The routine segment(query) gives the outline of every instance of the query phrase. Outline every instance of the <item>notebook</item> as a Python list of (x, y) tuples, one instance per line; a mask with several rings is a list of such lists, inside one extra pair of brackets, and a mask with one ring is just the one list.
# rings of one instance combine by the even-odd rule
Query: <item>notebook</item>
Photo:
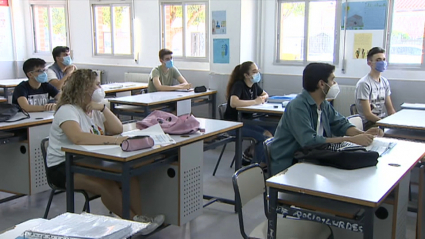
[(366, 147), (360, 145), (345, 141), (341, 143), (334, 143), (329, 146), (329, 149), (335, 151), (349, 150), (360, 149), (365, 149), (369, 151), (374, 151), (379, 153), (379, 157), (390, 151), (396, 144), (395, 142), (390, 142), (387, 140), (383, 140), (380, 138), (375, 138), (372, 143), (372, 144)]

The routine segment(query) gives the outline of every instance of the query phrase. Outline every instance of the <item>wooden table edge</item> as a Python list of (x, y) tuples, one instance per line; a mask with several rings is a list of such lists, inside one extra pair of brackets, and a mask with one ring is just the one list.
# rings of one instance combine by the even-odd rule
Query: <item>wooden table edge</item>
[(394, 124), (383, 123), (379, 123), (379, 121), (375, 123), (377, 124), (375, 125), (380, 126), (386, 128), (395, 128), (399, 129), (414, 130), (419, 130), (424, 131), (425, 129), (425, 127), (420, 127), (410, 126)]
[(105, 92), (106, 94), (111, 93), (123, 92), (127, 91), (138, 90), (146, 89), (149, 87), (147, 86), (133, 86), (131, 87), (124, 87), (115, 89), (105, 90)]
[(44, 119), (42, 120), (41, 120), (30, 122), (20, 124), (8, 125), (4, 126), (0, 126), (0, 130), (4, 130), (21, 128), (30, 126), (39, 125), (45, 124), (52, 123), (53, 119)]
[(236, 109), (237, 111), (246, 112), (264, 113), (273, 114), (278, 114), (282, 115), (284, 112), (285, 111), (279, 112), (281, 111), (273, 111), (265, 109), (259, 109), (249, 108), (245, 108), (237, 107)]
[(136, 102), (122, 101), (114, 99), (109, 99), (109, 102), (112, 103), (116, 104), (133, 105), (147, 106), (156, 105), (167, 103), (172, 103), (183, 100), (192, 99), (204, 96), (215, 94), (218, 92), (216, 91), (212, 91), (208, 92), (197, 93), (194, 95), (192, 95), (180, 97), (176, 100), (177, 99), (174, 99), (159, 101), (151, 103)]

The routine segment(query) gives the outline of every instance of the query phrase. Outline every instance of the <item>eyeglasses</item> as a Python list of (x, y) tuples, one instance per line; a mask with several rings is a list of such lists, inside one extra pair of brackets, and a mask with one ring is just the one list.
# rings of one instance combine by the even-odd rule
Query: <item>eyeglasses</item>
[(47, 71), (47, 69), (45, 68), (43, 69), (41, 69), (32, 71), (30, 72), (43, 73)]

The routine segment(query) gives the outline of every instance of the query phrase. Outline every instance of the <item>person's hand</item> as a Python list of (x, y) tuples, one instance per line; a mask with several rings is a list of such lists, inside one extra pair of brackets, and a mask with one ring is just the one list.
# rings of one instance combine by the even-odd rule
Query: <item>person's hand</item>
[(375, 127), (368, 129), (365, 133), (365, 134), (369, 134), (377, 136), (382, 137), (384, 134), (383, 130), (378, 128), (379, 127)]
[(193, 86), (189, 83), (184, 83), (180, 84), (180, 89), (189, 89)]
[(121, 145), (122, 142), (129, 138), (128, 136), (118, 136), (116, 139), (115, 144), (117, 145)]
[(255, 103), (256, 105), (263, 104), (265, 101), (263, 97), (260, 96), (255, 99)]
[(44, 111), (52, 111), (56, 109), (56, 104), (52, 103), (44, 105)]
[(266, 102), (268, 98), (267, 95), (263, 95), (265, 96), (259, 96), (261, 97), (265, 100), (263, 101)]
[(64, 73), (66, 74), (64, 75), (69, 75), (73, 73), (76, 69), (77, 68), (73, 65), (68, 65), (70, 66), (65, 67)]
[(352, 143), (354, 143), (363, 146), (369, 146), (373, 141), (374, 136), (370, 134), (368, 134), (364, 133), (366, 134), (361, 134), (350, 137), (349, 141)]
[(89, 103), (86, 108), (86, 112), (91, 112), (93, 110), (102, 111), (100, 110), (104, 109), (105, 105), (100, 103), (94, 102), (93, 101)]

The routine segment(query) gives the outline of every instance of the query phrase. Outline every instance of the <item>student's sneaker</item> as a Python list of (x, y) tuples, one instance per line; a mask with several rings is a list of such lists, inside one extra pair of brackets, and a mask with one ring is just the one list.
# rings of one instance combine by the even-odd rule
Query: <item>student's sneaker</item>
[(243, 156), (242, 154), (242, 166), (247, 166), (251, 164), (252, 164), (252, 160), (245, 158), (244, 154)]
[(161, 214), (158, 215), (154, 217), (154, 218), (143, 215), (138, 215), (134, 216), (133, 220), (136, 221), (144, 223), (155, 223), (159, 226), (162, 225), (165, 219), (165, 216)]
[(151, 233), (156, 230), (159, 226), (158, 224), (154, 223), (148, 223), (146, 227), (140, 231), (140, 234), (143, 235), (147, 235)]
[(251, 161), (253, 157), (253, 146), (249, 146), (249, 147), (245, 149), (242, 155), (244, 159), (249, 160), (247, 161)]

